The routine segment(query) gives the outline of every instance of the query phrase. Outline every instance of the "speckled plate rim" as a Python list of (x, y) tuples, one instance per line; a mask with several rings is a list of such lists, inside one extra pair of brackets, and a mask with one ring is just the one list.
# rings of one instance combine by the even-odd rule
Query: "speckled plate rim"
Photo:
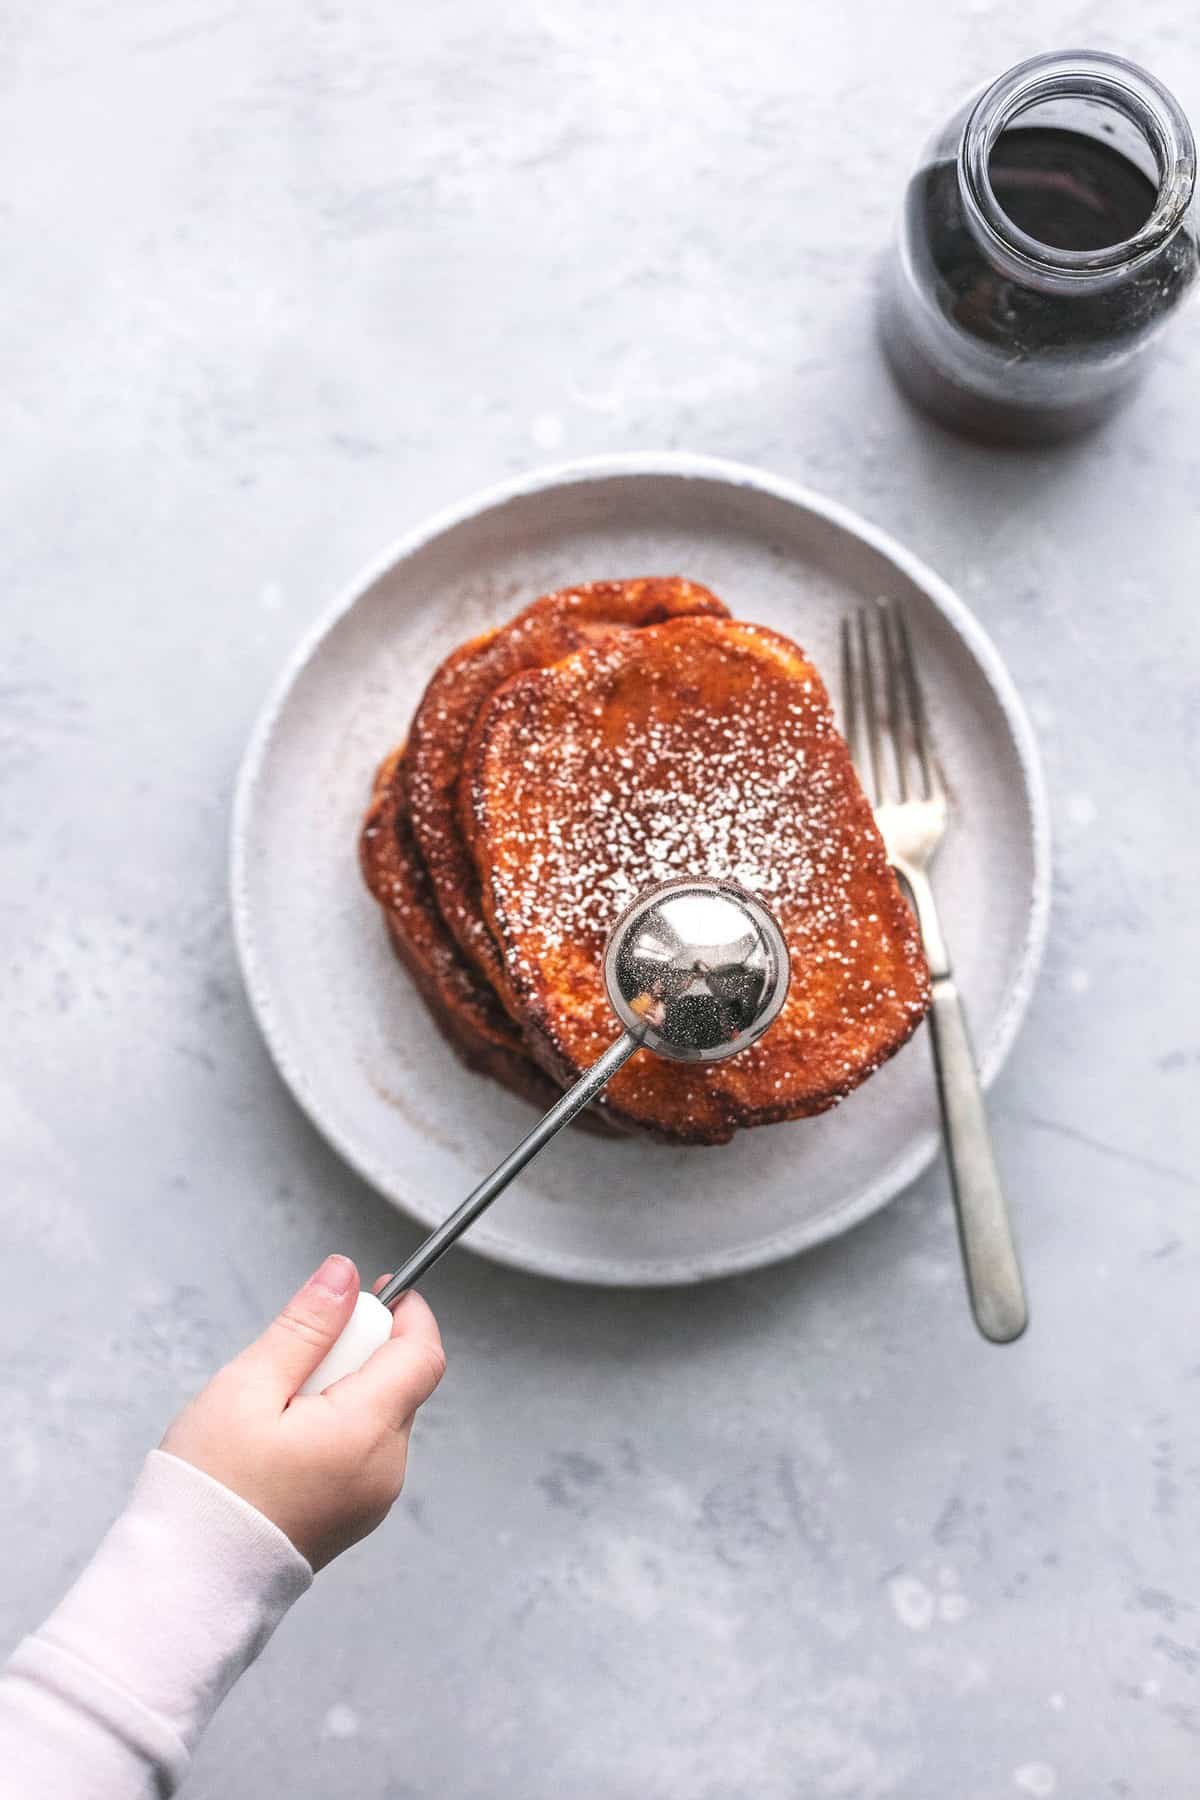
[[(388, 1173), (340, 1130), (295, 1059), (275, 1014), (255, 938), (248, 875), (251, 824), (256, 792), (291, 690), (334, 627), (383, 576), (441, 536), (500, 506), (558, 488), (630, 477), (692, 479), (760, 493), (820, 519), (875, 551), (926, 596), (969, 650), (992, 690), (1010, 731), (1024, 785), (1034, 870), (1026, 930), (1004, 1007), (979, 1054), (981, 1077), (990, 1086), (1011, 1050), (1034, 990), (1048, 931), (1051, 890), (1050, 810), (1037, 742), (1021, 698), (996, 648), (972, 613), (947, 583), (897, 540), (841, 503), (755, 466), (701, 454), (666, 450), (604, 454), (541, 467), (489, 487), (428, 517), (362, 568), (302, 639), (270, 691), (252, 731), (237, 777), (231, 816), (230, 902), (236, 948), (251, 1009), (280, 1075), (297, 1103), (339, 1155), (391, 1203), (424, 1224), (430, 1224), (395, 1191)], [(713, 1261), (672, 1264), (548, 1255), (492, 1232), (487, 1242), (475, 1233), (462, 1241), (485, 1258), (536, 1274), (599, 1286), (686, 1286), (770, 1265), (842, 1234), (869, 1217), (910, 1186), (935, 1158), (941, 1143), (932, 1132), (844, 1203), (737, 1251), (724, 1250)]]

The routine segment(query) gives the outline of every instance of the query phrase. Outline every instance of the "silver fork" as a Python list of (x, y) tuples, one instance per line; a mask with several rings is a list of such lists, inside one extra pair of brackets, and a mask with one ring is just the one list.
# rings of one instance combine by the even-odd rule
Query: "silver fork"
[(915, 908), (931, 976), (932, 1002), (929, 1023), (946, 1148), (968, 1288), (975, 1318), (982, 1335), (995, 1342), (1010, 1342), (1026, 1329), (1028, 1310), (1007, 1208), (995, 1161), (985, 1106), (962, 1004), (939, 921), (928, 870), (947, 828), (949, 810), (945, 783), (931, 741), (907, 623), (900, 607), (881, 600), (842, 622), (842, 676), (848, 740), (855, 765), (872, 804), (890, 863), (907, 887)]

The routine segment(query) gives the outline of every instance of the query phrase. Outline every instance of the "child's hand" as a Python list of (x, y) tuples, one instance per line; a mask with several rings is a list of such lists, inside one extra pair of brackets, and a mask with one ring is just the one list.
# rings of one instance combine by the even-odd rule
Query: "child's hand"
[(396, 1307), (392, 1336), (358, 1372), (343, 1378), (323, 1394), (293, 1398), (336, 1340), (352, 1312), (360, 1285), (355, 1265), (343, 1256), (330, 1256), (259, 1339), (223, 1368), (169, 1427), (161, 1448), (207, 1473), (252, 1504), (282, 1530), (316, 1570), (381, 1524), (402, 1488), (410, 1430), (416, 1410), (435, 1391), (446, 1362), (436, 1321), (422, 1297), (410, 1292)]

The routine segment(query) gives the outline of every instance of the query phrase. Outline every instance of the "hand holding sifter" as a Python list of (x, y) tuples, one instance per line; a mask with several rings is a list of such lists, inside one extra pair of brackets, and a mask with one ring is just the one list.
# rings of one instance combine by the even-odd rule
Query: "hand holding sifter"
[(642, 1048), (672, 1060), (703, 1063), (725, 1060), (754, 1044), (779, 1015), (790, 981), (788, 951), (778, 924), (762, 904), (730, 882), (680, 878), (648, 890), (617, 920), (604, 953), (604, 978), (609, 1001), (623, 1030), (611, 1045), (500, 1163), (419, 1247), (376, 1296), (361, 1292), (352, 1317), (335, 1345), (300, 1391), (315, 1394), (358, 1368), (391, 1334), (391, 1309), (564, 1126), (589, 1104), (636, 1051)]

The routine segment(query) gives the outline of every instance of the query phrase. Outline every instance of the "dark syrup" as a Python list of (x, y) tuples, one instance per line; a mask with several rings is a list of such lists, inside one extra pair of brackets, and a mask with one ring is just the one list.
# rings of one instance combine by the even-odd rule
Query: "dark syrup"
[(1041, 244), (1068, 251), (1099, 250), (1123, 243), (1140, 231), (1154, 210), (1157, 187), (1143, 172), (1107, 142), (1062, 129), (1030, 128), (1010, 130), (1000, 136), (989, 158), (989, 178), (998, 203), (1014, 225)]
[[(956, 160), (950, 157), (917, 171), (905, 199), (912, 282), (925, 300), (914, 308), (911, 285), (895, 276), (883, 299), (883, 344), (901, 386), (926, 410), (949, 426), (995, 442), (1037, 442), (1069, 434), (1102, 421), (1114, 410), (1140, 371), (1134, 349), (1179, 299), (1197, 271), (1195, 237), (1182, 231), (1149, 265), (1109, 286), (1070, 291), (1009, 276), (986, 256), (963, 211)], [(1027, 128), (1002, 133), (988, 163), (995, 197), (1014, 224), (1037, 241), (1059, 249), (1090, 250), (1124, 243), (1144, 225), (1156, 206), (1156, 186), (1136, 165), (1105, 141), (1062, 129)], [(920, 317), (929, 301), (944, 320), (945, 343), (935, 355), (928, 346), (929, 324)], [(1013, 399), (1011, 371), (1038, 368), (1039, 394)]]

